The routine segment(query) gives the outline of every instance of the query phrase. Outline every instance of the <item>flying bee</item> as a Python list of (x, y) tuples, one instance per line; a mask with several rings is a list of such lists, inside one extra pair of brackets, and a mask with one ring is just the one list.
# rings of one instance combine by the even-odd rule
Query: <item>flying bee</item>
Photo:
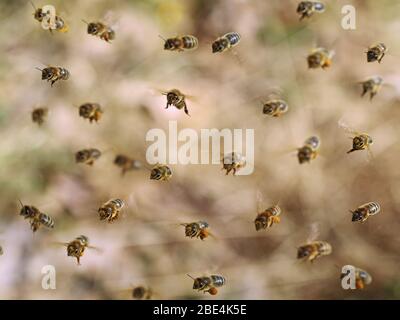
[[(352, 267), (354, 270), (355, 277), (355, 281), (356, 289), (364, 289), (366, 285), (368, 285), (372, 282), (372, 278), (370, 274), (366, 271), (362, 269), (349, 265), (348, 266), (348, 267)], [(340, 278), (342, 279), (350, 273), (351, 272), (349, 269), (348, 273), (341, 273), (341, 277)]]
[(203, 221), (197, 221), (199, 222), (185, 223), (180, 224), (185, 227), (185, 235), (186, 237), (195, 238), (193, 237), (199, 238), (203, 240), (212, 234), (207, 230), (209, 228), (209, 224), (207, 222)]
[(34, 232), (36, 232), (39, 228), (42, 225), (48, 228), (54, 228), (54, 221), (50, 216), (46, 214), (41, 212), (40, 210), (33, 206), (25, 205), (24, 206), (20, 200), (21, 209), (20, 210), (20, 215), (24, 217), (24, 219), (28, 219), (32, 230)]
[(263, 114), (274, 117), (279, 117), (288, 111), (289, 107), (287, 103), (283, 100), (278, 99), (274, 99), (268, 101), (263, 104)]
[(258, 231), (262, 229), (266, 229), (270, 227), (275, 223), (279, 223), (280, 221), (281, 208), (277, 205), (268, 208), (262, 212), (258, 214), (254, 222), (255, 224), (256, 231)]
[(62, 244), (67, 247), (67, 256), (75, 257), (77, 260), (77, 264), (80, 265), (80, 259), (83, 255), (86, 248), (96, 249), (99, 250), (97, 248), (89, 245), (89, 238), (83, 235), (81, 235), (76, 238), (70, 242)]
[(98, 210), (100, 220), (105, 220), (110, 223), (118, 219), (120, 215), (120, 213), (122, 209), (125, 205), (124, 201), (120, 199), (111, 199), (102, 205)]
[(300, 164), (307, 162), (308, 164), (311, 160), (315, 159), (318, 153), (318, 150), (320, 146), (320, 139), (316, 136), (312, 136), (305, 141), (303, 146), (300, 148), (298, 148), (298, 160)]
[(331, 51), (324, 48), (315, 48), (314, 50), (313, 48), (307, 58), (308, 66), (308, 67), (313, 69), (321, 67), (323, 69), (330, 67), (332, 63), (332, 59), (334, 55), (334, 51), (331, 50)]
[(32, 119), (33, 122), (38, 124), (39, 126), (43, 124), (48, 113), (48, 109), (46, 108), (42, 108), (42, 107), (40, 108), (36, 108), (32, 111), (31, 115)]
[(367, 51), (365, 52), (367, 56), (367, 62), (372, 62), (377, 61), (380, 63), (383, 58), (388, 50), (385, 44), (381, 43), (379, 43), (375, 45), (369, 47)]
[(191, 35), (187, 35), (183, 36), (178, 36), (174, 38), (162, 39), (165, 40), (164, 49), (164, 50), (175, 51), (181, 52), (187, 50), (193, 50), (197, 48), (198, 46), (198, 39), (195, 37)]
[(83, 20), (83, 22), (87, 24), (87, 33), (94, 36), (98, 36), (101, 39), (107, 41), (105, 42), (110, 42), (110, 40), (114, 40), (115, 38), (115, 31), (109, 26), (101, 22), (91, 22), (89, 23)]
[(142, 163), (138, 160), (132, 159), (130, 157), (123, 155), (117, 155), (113, 163), (122, 169), (122, 177), (128, 171), (132, 170), (139, 169), (142, 167)]
[(43, 8), (37, 8), (31, 0), (30, 2), (34, 10), (33, 16), (34, 14), (34, 19), (40, 22), (42, 22), (44, 18), (45, 18), (51, 13), (48, 11), (46, 12), (41, 9)]
[(184, 109), (184, 112), (188, 115), (190, 114), (189, 113), (186, 102), (186, 98), (190, 98), (181, 92), (177, 89), (172, 89), (166, 92), (162, 92), (163, 95), (166, 95), (167, 99), (166, 109), (171, 105), (176, 107), (178, 110)]
[(298, 5), (297, 10), (297, 12), (300, 16), (300, 21), (305, 18), (310, 18), (315, 12), (320, 13), (321, 13), (325, 11), (325, 6), (323, 3), (314, 1), (301, 1)]
[(52, 87), (54, 83), (59, 80), (68, 80), (70, 76), (70, 74), (68, 70), (62, 67), (47, 66), (47, 67), (43, 69), (37, 68), (36, 69), (42, 72), (42, 80), (47, 80), (47, 82), (51, 82)]
[(324, 241), (313, 241), (299, 247), (297, 253), (297, 258), (300, 259), (307, 258), (308, 261), (312, 262), (317, 258), (324, 255), (328, 255), (332, 253), (332, 248), (330, 244)]
[(340, 127), (345, 130), (345, 132), (349, 133), (353, 135), (353, 137), (351, 137), (352, 141), (352, 149), (351, 149), (346, 153), (351, 153), (355, 151), (362, 150), (367, 150), (369, 159), (372, 158), (372, 153), (370, 149), (370, 147), (373, 143), (373, 139), (366, 133), (360, 133), (351, 128), (341, 120), (339, 122), (339, 127)]
[(170, 179), (172, 175), (172, 171), (168, 166), (160, 164), (156, 164), (151, 170), (150, 177), (151, 180), (157, 180), (166, 181)]
[[(54, 7), (53, 8), (54, 12), (50, 11), (50, 6), (45, 6), (45, 7), (41, 8), (36, 8), (36, 7), (31, 0), (30, 2), (31, 4), (35, 11), (34, 10), (33, 16), (34, 14), (34, 19), (42, 23), (43, 26), (43, 21), (45, 22), (44, 26), (48, 26), (49, 31), (52, 32), (52, 30), (56, 30), (60, 32), (67, 32), (69, 28), (67, 24), (65, 23), (64, 19), (57, 15), (56, 15)], [(45, 11), (46, 7), (47, 7), (49, 10)], [(54, 16), (54, 18), (51, 17), (52, 13)]]
[(193, 288), (194, 290), (203, 291), (203, 294), (207, 292), (212, 295), (216, 295), (218, 292), (217, 288), (221, 287), (226, 284), (226, 280), (223, 276), (219, 275), (213, 275), (194, 278), (191, 275), (187, 274), (190, 278), (194, 280)]
[(212, 43), (212, 52), (214, 53), (218, 53), (226, 51), (229, 49), (233, 48), (235, 46), (239, 43), (241, 38), (239, 34), (235, 32), (230, 32), (218, 38)]
[(232, 171), (233, 171), (233, 175), (236, 175), (236, 172), (242, 168), (246, 166), (246, 160), (244, 156), (239, 153), (233, 152), (228, 154), (226, 154), (223, 158), (222, 160), (223, 164), (223, 168), (220, 170), (226, 170), (226, 175), (227, 175)]
[(379, 76), (374, 76), (360, 83), (362, 86), (363, 90), (361, 96), (362, 98), (366, 93), (370, 92), (370, 100), (377, 94), (381, 87), (383, 83), (383, 78)]
[(132, 298), (138, 300), (150, 300), (153, 296), (153, 290), (152, 292), (151, 288), (147, 288), (143, 286), (137, 286), (132, 289)]
[(380, 212), (381, 208), (379, 204), (376, 202), (370, 202), (362, 205), (353, 211), (349, 210), (352, 214), (352, 221), (355, 222), (365, 222), (369, 217), (370, 216), (374, 215)]
[(89, 148), (91, 149), (84, 149), (76, 152), (75, 157), (76, 163), (83, 163), (92, 166), (97, 159), (100, 158), (101, 154), (101, 151), (97, 149), (93, 148)]
[(79, 115), (85, 119), (89, 119), (90, 123), (93, 121), (98, 122), (100, 119), (103, 113), (103, 111), (100, 105), (96, 103), (86, 103), (79, 106)]

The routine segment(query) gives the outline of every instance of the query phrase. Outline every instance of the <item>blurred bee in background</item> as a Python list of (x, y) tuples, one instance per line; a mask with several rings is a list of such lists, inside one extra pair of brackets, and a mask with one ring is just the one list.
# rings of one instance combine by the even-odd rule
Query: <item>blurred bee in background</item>
[(309, 18), (315, 13), (321, 13), (325, 11), (325, 6), (323, 3), (314, 1), (302, 1), (298, 4), (297, 11), (297, 12), (300, 16), (300, 21), (305, 18)]
[(239, 34), (235, 32), (230, 32), (218, 38), (212, 43), (212, 52), (214, 53), (218, 53), (226, 51), (229, 49), (233, 48), (235, 46), (239, 43), (241, 38)]
[(298, 148), (298, 159), (300, 164), (307, 162), (308, 163), (312, 160), (316, 158), (318, 152), (317, 152), (320, 146), (320, 139), (316, 136), (312, 136), (305, 141), (303, 146), (300, 148)]
[(120, 215), (120, 213), (122, 209), (125, 205), (124, 201), (120, 199), (111, 199), (102, 205), (98, 210), (100, 220), (105, 220), (110, 223), (118, 219)]
[(314, 50), (313, 48), (307, 58), (308, 66), (308, 67), (313, 69), (321, 67), (323, 69), (330, 67), (332, 63), (332, 59), (334, 55), (334, 51), (331, 50), (331, 51), (324, 48), (315, 48)]
[(172, 175), (172, 171), (167, 165), (157, 164), (151, 169), (150, 178), (152, 180), (157, 180), (166, 181), (170, 179)]
[[(362, 269), (349, 265), (347, 266), (354, 268), (355, 274), (355, 281), (356, 289), (364, 289), (366, 285), (368, 285), (372, 282), (372, 278), (370, 274), (366, 271)], [(351, 272), (350, 269), (348, 273), (341, 273), (341, 277), (340, 278), (342, 279), (350, 273)]]
[(39, 126), (43, 124), (46, 118), (48, 113), (48, 109), (47, 108), (39, 107), (41, 108), (36, 108), (32, 111), (31, 115), (32, 119), (33, 122), (38, 124)]
[(24, 206), (20, 200), (21, 209), (19, 214), (25, 218), (23, 219), (29, 219), (30, 225), (33, 232), (36, 232), (39, 228), (42, 225), (48, 228), (54, 228), (54, 221), (50, 216), (46, 214), (41, 212), (40, 210), (33, 206), (25, 205)]
[(381, 87), (383, 83), (383, 78), (379, 76), (374, 76), (360, 83), (362, 86), (363, 91), (362, 92), (361, 97), (363, 97), (366, 93), (370, 92), (370, 100), (377, 94)]
[(362, 150), (367, 150), (369, 159), (372, 158), (372, 153), (370, 149), (370, 147), (373, 143), (373, 139), (366, 133), (360, 133), (356, 131), (348, 126), (341, 120), (339, 122), (339, 126), (343, 129), (348, 133), (349, 133), (355, 136), (351, 138), (353, 142), (352, 143), (352, 149), (351, 149), (346, 153), (351, 153), (355, 151)]
[(93, 148), (89, 148), (91, 149), (84, 149), (76, 152), (75, 157), (76, 163), (83, 163), (92, 166), (97, 159), (100, 158), (101, 154), (101, 151), (97, 149)]
[(379, 204), (376, 202), (370, 202), (362, 205), (353, 211), (349, 210), (352, 214), (352, 221), (355, 222), (365, 222), (369, 217), (370, 216), (374, 215), (380, 212), (381, 208)]
[(122, 176), (124, 176), (127, 171), (134, 170), (142, 168), (142, 164), (141, 161), (132, 159), (130, 157), (123, 155), (119, 154), (121, 155), (117, 155), (114, 161), (114, 164), (122, 169)]
[(242, 168), (246, 166), (246, 160), (244, 156), (239, 153), (233, 152), (230, 153), (225, 155), (222, 160), (223, 164), (223, 168), (220, 170), (226, 170), (226, 175), (227, 175), (232, 171), (233, 171), (233, 175), (236, 175), (236, 172)]
[(254, 221), (256, 231), (269, 228), (275, 223), (280, 223), (281, 208), (277, 205), (275, 205), (264, 210), (261, 209), (262, 201), (262, 195), (260, 191), (258, 191), (257, 194), (257, 209), (258, 213), (256, 218)]
[(105, 42), (110, 42), (110, 40), (114, 40), (115, 38), (115, 31), (109, 26), (101, 22), (91, 22), (89, 23), (84, 20), (82, 20), (83, 22), (87, 24), (87, 33), (94, 36), (98, 36), (101, 39), (107, 41)]
[(186, 98), (190, 98), (191, 97), (184, 94), (177, 89), (173, 89), (166, 92), (162, 92), (163, 95), (166, 95), (167, 99), (166, 109), (171, 105), (176, 107), (178, 110), (184, 109), (184, 111), (188, 116), (189, 114), (186, 102)]
[(132, 298), (136, 300), (148, 300), (152, 299), (153, 295), (153, 292), (151, 288), (147, 288), (143, 286), (137, 286), (132, 289)]
[(379, 43), (375, 45), (369, 47), (367, 51), (365, 52), (367, 56), (367, 62), (372, 62), (377, 61), (380, 63), (387, 51), (387, 49), (386, 45), (382, 43)]
[[(53, 7), (54, 12), (50, 12), (50, 6), (48, 5), (42, 8), (36, 8), (36, 7), (31, 0), (30, 2), (31, 4), (35, 11), (34, 10), (33, 16), (34, 14), (34, 19), (40, 22), (48, 28), (51, 33), (53, 29), (63, 33), (68, 31), (69, 29), (68, 25), (65, 23), (64, 19), (59, 16), (55, 14), (55, 8)], [(52, 13), (53, 15), (54, 14), (54, 18), (51, 17)], [(45, 10), (46, 8), (49, 9), (49, 10)]]
[(187, 274), (190, 278), (194, 280), (193, 289), (195, 290), (202, 291), (205, 293), (207, 292), (212, 295), (216, 295), (218, 293), (218, 289), (217, 288), (221, 287), (226, 284), (226, 280), (223, 276), (219, 275), (213, 275), (194, 278), (191, 275)]
[(185, 227), (185, 235), (186, 237), (195, 238), (193, 237), (200, 238), (202, 241), (210, 235), (212, 236), (212, 235), (207, 229), (209, 228), (209, 224), (207, 222), (203, 221), (197, 221), (199, 222), (185, 223), (180, 224)]
[(263, 114), (265, 114), (272, 117), (279, 117), (287, 112), (289, 108), (288, 104), (283, 100), (279, 99), (271, 99), (273, 100), (269, 100), (263, 104)]
[(43, 69), (37, 68), (36, 69), (42, 72), (42, 80), (47, 80), (47, 82), (51, 81), (51, 87), (56, 81), (63, 80), (68, 80), (70, 76), (70, 74), (68, 70), (62, 67), (47, 66), (47, 67)]
[(91, 246), (89, 246), (89, 238), (83, 235), (81, 235), (76, 238), (70, 242), (66, 243), (62, 243), (63, 245), (67, 247), (67, 256), (75, 257), (77, 260), (77, 264), (80, 265), (80, 259), (83, 255), (85, 251), (86, 248), (89, 248), (98, 250), (100, 250), (95, 247)]
[(3, 249), (1, 245), (0, 248), (0, 256), (3, 255), (4, 251), (3, 253)]
[(86, 103), (79, 106), (79, 115), (85, 119), (89, 119), (90, 123), (93, 121), (98, 122), (100, 119), (103, 113), (103, 111), (100, 105), (96, 103)]
[(322, 241), (316, 241), (315, 238), (319, 236), (319, 231), (318, 224), (315, 223), (311, 225), (311, 233), (308, 239), (306, 244), (299, 246), (297, 252), (297, 259), (302, 259), (306, 258), (307, 261), (313, 262), (317, 258), (326, 255), (330, 255), (332, 252), (332, 246), (328, 242)]
[(161, 36), (159, 37), (165, 41), (164, 47), (164, 50), (175, 51), (181, 52), (187, 50), (192, 50), (197, 48), (198, 46), (198, 39), (195, 37), (191, 35), (187, 35), (183, 36), (178, 36), (174, 38), (163, 39)]

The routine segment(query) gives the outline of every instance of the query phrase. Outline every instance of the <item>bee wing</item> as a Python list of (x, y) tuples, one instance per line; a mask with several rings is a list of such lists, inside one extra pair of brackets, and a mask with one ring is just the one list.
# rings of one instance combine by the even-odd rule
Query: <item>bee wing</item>
[(374, 158), (374, 156), (370, 148), (371, 147), (367, 147), (367, 160), (368, 162), (372, 162)]
[(104, 250), (98, 247), (94, 246), (92, 246), (88, 245), (87, 248), (92, 249), (98, 252), (99, 253), (104, 253)]
[(262, 194), (260, 190), (257, 190), (256, 193), (257, 210), (257, 213), (261, 213), (263, 210), (262, 206), (263, 204), (263, 198)]
[(50, 242), (50, 245), (55, 246), (59, 246), (57, 247), (62, 246), (68, 246), (68, 243), (64, 242)]
[(103, 17), (102, 20), (104, 23), (115, 31), (117, 31), (118, 30), (120, 26), (120, 22), (116, 15), (114, 11), (110, 10), (108, 10)]
[(351, 127), (342, 119), (341, 118), (338, 122), (338, 126), (342, 129), (347, 133), (354, 134), (360, 134)]
[(320, 233), (320, 223), (316, 222), (313, 222), (310, 227), (310, 231), (309, 235), (307, 239), (307, 243), (309, 243), (316, 240), (319, 237)]

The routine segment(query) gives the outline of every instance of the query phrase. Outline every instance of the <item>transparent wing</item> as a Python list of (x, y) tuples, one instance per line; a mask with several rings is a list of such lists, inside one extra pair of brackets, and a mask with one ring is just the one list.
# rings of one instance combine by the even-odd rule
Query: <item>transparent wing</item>
[(320, 233), (320, 224), (319, 222), (315, 222), (310, 225), (310, 231), (309, 235), (307, 239), (307, 243), (314, 241), (319, 237)]
[(342, 119), (341, 118), (338, 122), (338, 126), (342, 129), (347, 133), (352, 134), (357, 134), (355, 135), (359, 134), (358, 132), (351, 127)]
[(263, 198), (262, 194), (260, 190), (257, 190), (256, 193), (257, 212), (257, 213), (261, 213), (263, 210)]

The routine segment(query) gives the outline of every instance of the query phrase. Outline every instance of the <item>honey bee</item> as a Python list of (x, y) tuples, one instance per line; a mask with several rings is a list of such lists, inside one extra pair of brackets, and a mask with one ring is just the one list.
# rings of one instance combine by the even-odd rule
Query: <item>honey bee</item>
[[(372, 282), (372, 278), (370, 274), (366, 271), (362, 269), (352, 266), (348, 265), (353, 268), (354, 268), (355, 274), (355, 281), (356, 289), (364, 289), (366, 285), (368, 285)], [(349, 273), (342, 273), (341, 275), (341, 279), (343, 278), (350, 273), (350, 271), (349, 269)]]
[(142, 163), (138, 160), (131, 159), (130, 157), (123, 155), (117, 155), (113, 163), (122, 169), (122, 177), (128, 171), (132, 170), (139, 169), (142, 167)]
[(365, 53), (367, 54), (367, 62), (372, 62), (377, 61), (380, 63), (383, 58), (388, 50), (385, 44), (381, 43), (378, 43), (378, 44), (371, 46), (368, 49)]
[(100, 119), (103, 113), (103, 111), (100, 105), (96, 103), (86, 103), (79, 106), (79, 115), (85, 119), (89, 119), (90, 123), (93, 121), (98, 122)]
[(166, 181), (170, 179), (172, 175), (172, 171), (168, 166), (160, 164), (156, 164), (151, 170), (150, 177), (151, 180), (157, 180)]
[(268, 208), (262, 212), (258, 214), (254, 222), (255, 224), (256, 231), (258, 231), (262, 229), (266, 229), (270, 227), (275, 223), (279, 223), (280, 221), (281, 208), (277, 205)]
[(101, 154), (101, 151), (97, 149), (93, 148), (89, 148), (91, 149), (84, 149), (76, 152), (75, 157), (76, 163), (84, 163), (88, 165), (92, 166), (97, 159), (100, 158)]
[(185, 235), (186, 237), (195, 238), (193, 237), (199, 238), (203, 240), (212, 234), (207, 230), (209, 228), (209, 224), (207, 222), (203, 221), (197, 221), (199, 222), (185, 223), (180, 224), (185, 227)]
[(317, 152), (320, 146), (320, 139), (316, 136), (312, 136), (305, 141), (303, 146), (300, 148), (298, 148), (298, 160), (300, 164), (307, 162), (308, 163), (312, 160), (316, 158), (318, 152)]
[(137, 286), (132, 289), (132, 298), (138, 300), (150, 300), (153, 296), (153, 290), (152, 292), (151, 288), (147, 288), (143, 286)]
[(274, 99), (268, 101), (263, 104), (263, 114), (274, 117), (279, 117), (288, 111), (289, 107), (287, 103), (283, 100), (278, 99)]
[(42, 23), (44, 21), (45, 21), (47, 26), (48, 26), (49, 31), (52, 32), (52, 30), (56, 30), (63, 33), (67, 32), (69, 29), (68, 25), (65, 23), (64, 19), (57, 15), (54, 16), (54, 21), (52, 21), (51, 14), (50, 10), (44, 11), (44, 7), (42, 8), (36, 8), (36, 7), (31, 0), (30, 2), (31, 4), (35, 11), (34, 10), (33, 16), (34, 14), (34, 19)]
[(370, 100), (377, 94), (381, 87), (383, 83), (383, 78), (378, 76), (375, 76), (370, 78), (365, 81), (359, 83), (362, 85), (363, 91), (361, 95), (362, 98), (367, 92), (370, 92)]
[(188, 109), (187, 106), (186, 101), (185, 101), (188, 96), (185, 95), (177, 89), (173, 89), (166, 92), (162, 92), (163, 95), (166, 95), (167, 99), (166, 109), (171, 105), (176, 107), (178, 110), (184, 109), (185, 114), (189, 115)]
[(246, 166), (246, 160), (244, 156), (239, 153), (233, 152), (228, 154), (227, 154), (223, 157), (222, 162), (223, 162), (223, 166), (222, 170), (226, 170), (226, 175), (227, 175), (232, 171), (233, 171), (233, 175), (236, 175), (236, 172), (242, 168)]
[(218, 292), (217, 288), (221, 287), (226, 284), (226, 280), (223, 276), (219, 275), (213, 275), (194, 278), (191, 275), (187, 274), (190, 278), (194, 280), (193, 288), (194, 290), (203, 291), (203, 294), (207, 292), (212, 295), (216, 295)]
[(381, 207), (380, 206), (377, 202), (370, 202), (362, 205), (353, 211), (349, 210), (352, 214), (352, 221), (355, 222), (365, 222), (369, 217), (370, 216), (374, 215), (380, 212)]
[(315, 12), (320, 13), (324, 12), (325, 10), (325, 6), (324, 4), (320, 2), (310, 1), (302, 1), (298, 4), (297, 11), (297, 12), (300, 16), (300, 21), (305, 18), (310, 18)]
[(40, 210), (33, 206), (25, 205), (24, 206), (20, 200), (21, 209), (19, 214), (25, 218), (23, 219), (29, 219), (30, 225), (33, 232), (36, 232), (39, 228), (42, 225), (48, 228), (54, 228), (54, 221), (50, 216), (46, 214), (41, 212)]
[(297, 257), (298, 259), (307, 258), (308, 261), (312, 262), (317, 258), (324, 255), (328, 255), (332, 253), (332, 248), (330, 244), (324, 241), (313, 241), (299, 247), (297, 253)]
[(114, 40), (115, 38), (115, 31), (109, 26), (101, 22), (93, 22), (89, 23), (83, 20), (83, 22), (87, 24), (87, 33), (94, 36), (98, 36), (101, 39), (107, 41), (105, 42), (110, 42), (110, 40)]
[(39, 126), (43, 124), (48, 113), (48, 109), (46, 108), (35, 108), (32, 112), (31, 116), (33, 122), (38, 124)]
[(99, 250), (95, 247), (91, 246), (89, 246), (89, 238), (83, 235), (81, 235), (76, 238), (70, 242), (62, 244), (67, 247), (67, 256), (75, 257), (77, 260), (77, 264), (80, 265), (80, 259), (83, 255), (86, 248), (96, 249)]
[(316, 48), (312, 50), (311, 51), (307, 58), (308, 66), (308, 67), (313, 69), (321, 67), (323, 69), (330, 67), (332, 63), (332, 59), (334, 55), (334, 51), (331, 50), (331, 51), (324, 48)]
[(212, 43), (212, 52), (215, 53), (223, 52), (234, 47), (235, 46), (239, 43), (241, 38), (239, 34), (235, 32), (230, 32), (218, 38)]
[(175, 51), (182, 52), (180, 51), (191, 50), (196, 49), (198, 46), (198, 39), (195, 37), (191, 35), (186, 35), (184, 36), (178, 36), (174, 38), (163, 39), (161, 36), (161, 38), (166, 41), (165, 42), (164, 46), (164, 50)]
[(102, 205), (98, 210), (100, 220), (105, 220), (110, 223), (118, 219), (120, 215), (120, 213), (122, 209), (125, 205), (124, 201), (120, 199), (111, 199)]
[(360, 133), (356, 131), (348, 126), (342, 121), (340, 120), (338, 125), (348, 133), (355, 135), (351, 138), (352, 140), (352, 148), (346, 153), (351, 153), (355, 151), (362, 150), (367, 150), (369, 159), (372, 158), (372, 153), (370, 149), (370, 147), (373, 143), (373, 139), (366, 133)]
[(51, 85), (52, 87), (54, 83), (59, 80), (68, 80), (70, 76), (70, 74), (68, 70), (62, 67), (58, 67), (48, 66), (47, 67), (43, 69), (37, 68), (36, 69), (42, 72), (42, 80), (47, 80), (47, 82), (51, 81)]

